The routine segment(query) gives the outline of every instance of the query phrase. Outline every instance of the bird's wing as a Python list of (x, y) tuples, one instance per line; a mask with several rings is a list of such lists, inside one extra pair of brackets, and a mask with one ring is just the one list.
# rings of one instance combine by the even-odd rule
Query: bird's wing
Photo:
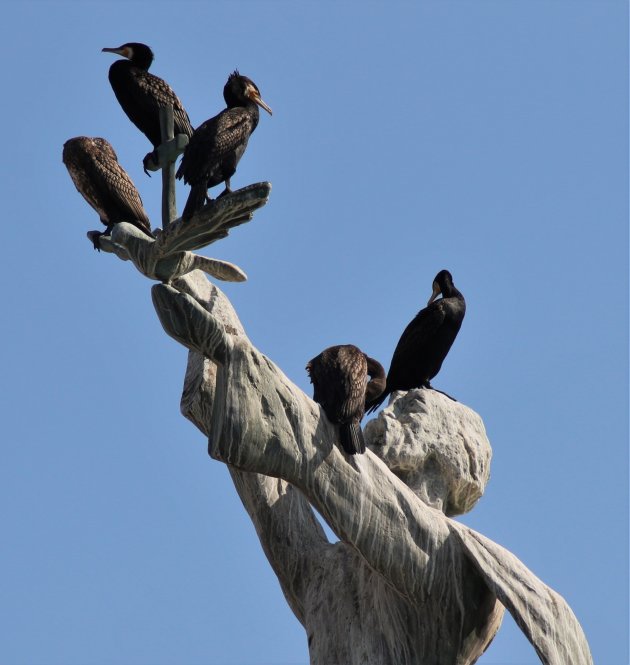
[(179, 99), (168, 83), (159, 77), (142, 70), (135, 70), (134, 75), (137, 84), (136, 103), (147, 112), (157, 113), (159, 108), (169, 105), (173, 105), (175, 134), (183, 133), (190, 137), (193, 131), (188, 115)]
[(364, 354), (360, 353), (356, 353), (345, 358), (343, 370), (340, 377), (341, 389), (341, 397), (339, 407), (339, 414), (342, 421), (346, 421), (357, 418), (361, 418), (364, 412), (366, 386), (367, 384), (367, 362)]
[(446, 308), (442, 298), (420, 311), (408, 325), (403, 332), (395, 349), (388, 375), (394, 376), (399, 368), (404, 371), (408, 357), (413, 357), (424, 344), (432, 338), (443, 323), (446, 316)]
[(132, 219), (126, 221), (138, 221), (149, 231), (151, 231), (150, 223), (139, 194), (133, 182), (127, 173), (117, 161), (112, 160), (108, 154), (106, 159), (96, 155), (94, 161), (95, 175), (103, 185), (103, 193), (110, 198), (128, 209)]
[(243, 143), (243, 136), (246, 141), (252, 130), (252, 120), (249, 114), (243, 113), (241, 108), (226, 109), (216, 116), (206, 121), (195, 130), (186, 149), (177, 174), (178, 179), (183, 177), (186, 184), (200, 184), (207, 181), (212, 176), (213, 172), (224, 156)]
[(97, 213), (102, 222), (107, 225), (109, 222), (107, 215), (100, 198), (98, 189), (93, 179), (87, 175), (85, 171), (80, 168), (74, 163), (66, 163), (67, 169), (77, 190), (88, 203)]
[(346, 355), (331, 361), (322, 362), (319, 356), (308, 363), (307, 369), (314, 387), (313, 400), (322, 405), (329, 419), (333, 423), (346, 422), (363, 414), (365, 395), (365, 388), (367, 381), (367, 366), (365, 358), (362, 354)]

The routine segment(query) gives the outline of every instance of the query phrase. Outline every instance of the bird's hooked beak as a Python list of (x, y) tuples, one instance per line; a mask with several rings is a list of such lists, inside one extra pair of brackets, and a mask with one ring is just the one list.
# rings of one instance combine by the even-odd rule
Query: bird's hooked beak
[(441, 294), (441, 289), (438, 283), (434, 282), (432, 286), (432, 294), (427, 304), (427, 306), (431, 304), (437, 297), (437, 296)]
[(249, 99), (253, 101), (258, 105), (265, 110), (271, 115), (273, 114), (272, 110), (262, 99), (259, 92), (254, 86), (248, 85), (246, 89), (245, 94)]
[(113, 48), (109, 48), (107, 47), (102, 49), (102, 52), (107, 52), (116, 54), (124, 57), (130, 59), (133, 55), (133, 50), (129, 47), (123, 46)]

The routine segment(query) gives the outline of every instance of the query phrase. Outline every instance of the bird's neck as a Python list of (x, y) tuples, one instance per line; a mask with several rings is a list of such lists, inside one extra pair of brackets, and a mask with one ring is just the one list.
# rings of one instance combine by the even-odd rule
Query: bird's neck
[(144, 56), (135, 55), (132, 60), (120, 60), (113, 64), (116, 64), (128, 68), (136, 68), (147, 72), (152, 62), (152, 58)]
[(451, 282), (450, 284), (446, 284), (442, 290), (442, 298), (463, 298), (461, 293)]
[(253, 125), (253, 129), (255, 129), (259, 121), (260, 114), (258, 105), (254, 102), (248, 99), (244, 107), (252, 119)]
[(366, 355), (367, 365), (367, 370), (370, 380), (367, 384), (366, 389), (366, 403), (367, 403), (379, 396), (385, 388), (386, 384), (386, 377), (384, 369), (378, 362), (367, 356)]

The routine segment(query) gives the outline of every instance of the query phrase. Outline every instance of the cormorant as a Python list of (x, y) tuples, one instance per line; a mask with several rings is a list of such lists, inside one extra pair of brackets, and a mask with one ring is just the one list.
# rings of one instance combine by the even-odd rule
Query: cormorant
[[(421, 387), (431, 388), (430, 380), (436, 376), (457, 335), (463, 320), (466, 308), (464, 297), (454, 285), (451, 273), (442, 269), (436, 276), (433, 283), (433, 291), (426, 308), (422, 309), (404, 330), (394, 352), (388, 374), (384, 391), (376, 398), (365, 404), (369, 412), (376, 410), (389, 394), (398, 390), (408, 390)], [(435, 300), (440, 293), (444, 297)]]
[[(159, 116), (159, 108), (172, 104), (174, 119), (174, 134), (184, 134), (190, 137), (193, 131), (188, 115), (179, 99), (170, 86), (162, 79), (148, 72), (154, 57), (152, 50), (146, 45), (141, 43), (127, 43), (117, 48), (103, 48), (102, 52), (108, 52), (123, 56), (126, 59), (114, 61), (109, 70), (109, 81), (122, 108), (128, 117), (152, 143), (154, 150), (162, 143)], [(146, 173), (148, 160), (152, 158), (156, 161), (152, 152), (143, 159)]]
[(253, 81), (236, 70), (229, 77), (224, 87), (223, 94), (227, 108), (196, 128), (186, 148), (176, 178), (183, 178), (185, 183), (191, 185), (191, 190), (182, 215), (183, 219), (188, 219), (206, 203), (208, 189), (225, 181), (225, 193), (230, 192), (230, 181), (245, 150), (250, 136), (259, 122), (259, 105), (271, 115), (272, 111), (261, 98), (259, 90)]
[[(365, 452), (365, 444), (360, 424), (365, 411), (366, 399), (376, 399), (385, 387), (385, 371), (379, 362), (369, 357), (354, 345), (341, 345), (328, 348), (307, 363), (306, 368), (314, 388), (313, 399), (321, 405), (331, 423), (339, 425), (340, 441), (345, 452), (350, 455)], [(368, 373), (371, 380), (367, 381)]]
[(118, 162), (117, 156), (111, 144), (103, 138), (75, 137), (64, 143), (62, 159), (78, 191), (96, 212), (107, 229), (104, 233), (99, 233), (93, 241), (95, 248), (99, 250), (98, 237), (109, 234), (115, 224), (122, 221), (131, 223), (153, 238), (150, 223), (139, 194), (130, 177)]

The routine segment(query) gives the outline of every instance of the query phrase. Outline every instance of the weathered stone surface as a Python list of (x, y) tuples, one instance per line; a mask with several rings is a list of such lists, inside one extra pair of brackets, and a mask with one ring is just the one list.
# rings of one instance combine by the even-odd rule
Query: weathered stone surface
[(518, 625), (536, 650), (541, 662), (557, 664), (589, 664), (593, 662), (589, 647), (579, 622), (564, 599), (540, 580), (516, 557), (509, 551), (480, 534), (454, 521), (450, 521), (450, 529), (460, 539), (465, 552), (483, 577), (486, 584), (510, 612)]
[[(318, 665), (351, 664), (474, 664), (498, 630), (505, 605), (533, 644), (543, 663), (586, 665), (592, 662), (582, 629), (563, 599), (537, 579), (518, 559), (479, 534), (447, 518), (437, 507), (453, 513), (472, 507), (488, 478), (490, 451), (480, 419), (466, 407), (428, 390), (401, 396), (366, 431), (372, 450), (349, 459), (339, 449), (336, 430), (326, 419), (321, 410), (250, 344), (231, 306), (215, 287), (196, 289), (189, 275), (178, 284), (187, 294), (164, 285), (155, 286), (152, 295), (165, 330), (191, 349), (181, 410), (208, 436), (211, 456), (228, 463), (235, 484), (290, 606), (307, 631), (311, 662)], [(314, 516), (312, 503), (343, 542), (330, 544)], [(429, 500), (430, 508), (400, 478), (408, 479), (420, 496)], [(395, 468), (399, 479), (372, 451)], [(405, 420), (414, 434), (405, 433)]]
[[(288, 602), (307, 631), (311, 662), (323, 665), (347, 664), (472, 663), (480, 655), (500, 624), (503, 609), (467, 560), (452, 554), (448, 529), (442, 529), (434, 536), (442, 543), (439, 557), (448, 575), (431, 574), (431, 594), (418, 587), (424, 602), (411, 602), (382, 575), (374, 571), (357, 550), (346, 542), (329, 544), (305, 495), (288, 482), (260, 474), (243, 471), (230, 464), (230, 472), (243, 503), (253, 521), (265, 552), (279, 579)], [(208, 383), (215, 375), (202, 354), (190, 352), (181, 411), (210, 436), (210, 448), (220, 448), (209, 427), (216, 391)], [(214, 287), (209, 291), (200, 284), (206, 306), (230, 330), (228, 348), (247, 340), (235, 313)], [(372, 492), (386, 497), (387, 491), (371, 474), (362, 477), (360, 470), (365, 461), (383, 471), (388, 471), (375, 456), (368, 453), (355, 465), (351, 466), (336, 444), (330, 446), (331, 463), (351, 473), (359, 483), (369, 482)], [(378, 522), (366, 507), (363, 526), (350, 512), (351, 521), (363, 528), (372, 548), (388, 558), (395, 553), (395, 543), (386, 540), (386, 548), (381, 548)], [(319, 483), (327, 493), (328, 462)], [(320, 417), (319, 407), (302, 394), (305, 403)], [(258, 385), (258, 376), (249, 375), (248, 380)], [(195, 324), (195, 337), (204, 337)], [(409, 500), (416, 499), (405, 487)], [(272, 367), (268, 361), (262, 359), (263, 366)], [(186, 289), (189, 293), (195, 289), (189, 284)], [(274, 455), (272, 446), (265, 453)], [(392, 482), (401, 483), (388, 473)], [(312, 457), (308, 465), (317, 463)]]
[[(238, 282), (247, 280), (245, 273), (232, 263), (195, 254), (192, 250), (202, 248), (227, 236), (230, 229), (250, 221), (255, 210), (266, 204), (271, 187), (270, 183), (258, 183), (235, 191), (211, 202), (185, 222), (179, 219), (170, 224), (167, 230), (156, 230), (156, 239), (151, 238), (132, 225), (124, 222), (115, 225), (110, 237), (99, 236), (99, 245), (103, 251), (116, 254), (121, 260), (131, 260), (140, 273), (151, 279), (168, 282), (199, 269), (220, 280)], [(88, 237), (92, 240), (93, 232), (89, 232)]]
[(489, 477), (492, 451), (481, 418), (469, 408), (434, 390), (418, 389), (395, 393), (389, 405), (374, 419), (368, 422), (365, 431), (366, 442), (372, 451), (427, 504), (449, 515), (461, 514), (469, 511), (482, 495)]
[[(152, 287), (153, 303), (166, 332), (190, 349), (181, 411), (208, 436), (210, 455), (226, 463), (291, 608), (307, 632), (311, 663), (315, 665), (472, 665), (489, 645), (507, 607), (546, 665), (589, 665), (593, 662), (582, 629), (565, 601), (533, 575), (516, 557), (488, 539), (444, 515), (469, 510), (483, 490), (489, 471), (490, 450), (480, 419), (466, 407), (432, 391), (421, 390), (395, 396), (392, 403), (366, 431), (370, 447), (364, 455), (348, 457), (339, 449), (337, 429), (328, 422), (322, 410), (250, 343), (230, 302), (191, 265), (176, 265), (162, 284)], [(151, 278), (163, 279), (156, 266), (199, 243), (221, 237), (241, 219), (227, 203), (203, 209), (199, 227), (187, 229), (173, 224), (166, 239), (148, 243), (120, 223), (112, 237), (114, 251)], [(342, 542), (329, 544), (311, 506), (321, 513)]]

